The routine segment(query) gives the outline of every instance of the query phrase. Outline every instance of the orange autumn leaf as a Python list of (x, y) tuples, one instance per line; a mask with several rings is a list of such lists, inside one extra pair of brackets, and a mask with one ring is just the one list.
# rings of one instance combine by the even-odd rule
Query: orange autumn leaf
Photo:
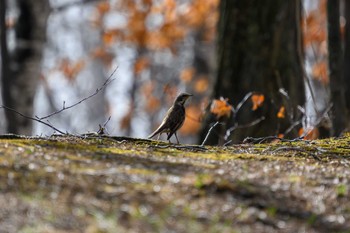
[(145, 57), (141, 57), (139, 58), (138, 58), (134, 64), (134, 70), (135, 74), (139, 74), (143, 71), (149, 67), (150, 63), (149, 58)]
[(208, 90), (209, 82), (207, 77), (203, 76), (197, 80), (196, 81), (194, 87), (194, 88), (197, 93), (202, 93)]
[(111, 45), (113, 44), (115, 40), (116, 32), (114, 31), (108, 31), (104, 32), (102, 36), (102, 40), (105, 45)]
[(145, 110), (149, 113), (155, 113), (160, 107), (161, 103), (160, 99), (157, 98), (153, 96), (151, 96), (146, 99)]
[(195, 69), (191, 67), (189, 67), (184, 69), (183, 69), (180, 74), (180, 79), (185, 83), (186, 83), (190, 82), (193, 78), (195, 71)]
[(142, 94), (147, 98), (149, 96), (153, 95), (153, 92), (156, 86), (156, 82), (152, 81), (147, 81), (149, 82), (146, 82), (142, 85), (141, 90)]
[(176, 1), (174, 0), (165, 0), (164, 2), (164, 6), (168, 8), (170, 10), (175, 10), (176, 8)]
[(144, 44), (145, 43), (149, 49), (153, 49), (155, 50), (162, 49), (166, 48), (170, 46), (172, 42), (167, 36), (158, 31), (153, 31), (155, 32), (149, 32), (144, 36), (146, 36)]
[(300, 129), (298, 133), (300, 137), (303, 137), (303, 139), (308, 140), (314, 140), (318, 138), (319, 138), (319, 130), (317, 128), (313, 127), (308, 129), (300, 128)]
[(85, 61), (83, 60), (78, 60), (78, 61), (74, 63), (70, 61), (67, 59), (63, 59), (60, 64), (59, 68), (63, 73), (67, 79), (71, 81), (75, 79), (78, 74), (83, 68), (85, 65)]
[(229, 117), (230, 117), (232, 111), (232, 107), (228, 102), (227, 103), (228, 99), (224, 99), (222, 96), (219, 100), (217, 99), (215, 99), (213, 100), (211, 105), (210, 108), (211, 113), (212, 113), (218, 117), (216, 118), (224, 117), (222, 116)]
[(282, 119), (285, 118), (285, 107), (283, 106), (281, 106), (278, 113), (277, 112), (277, 117)]
[(265, 98), (264, 95), (255, 94), (251, 96), (252, 104), (253, 102), (252, 110), (254, 111), (258, 109), (258, 108), (262, 106), (263, 103)]
[(326, 1), (321, 0), (323, 1), (318, 1), (318, 7), (314, 10), (310, 11), (305, 17), (304, 15), (304, 20), (302, 20), (303, 37), (304, 41), (304, 45), (309, 46), (311, 45), (314, 46), (325, 41), (327, 37), (326, 22)]
[(328, 84), (329, 79), (328, 78), (327, 69), (327, 65), (326, 61), (321, 62), (317, 63), (312, 67), (312, 73), (313, 77), (321, 81), (322, 83), (327, 84)]
[(184, 28), (176, 22), (171, 22), (173, 23), (167, 23), (163, 25), (160, 29), (160, 32), (168, 38), (172, 40), (173, 43), (184, 38), (186, 34), (186, 32), (185, 28)]
[(178, 91), (177, 86), (172, 85), (168, 83), (167, 84), (163, 86), (163, 93), (167, 94), (167, 96), (173, 100), (176, 96), (178, 93)]
[(102, 60), (103, 63), (107, 66), (109, 66), (112, 62), (114, 58), (114, 55), (110, 52), (107, 51), (106, 48), (102, 47), (96, 47), (91, 53), (91, 54), (93, 58)]
[(142, 3), (143, 1), (143, 6), (147, 6), (148, 7), (152, 5), (152, 0), (143, 0)]
[(176, 20), (177, 19), (176, 10), (176, 1), (174, 0), (165, 0), (163, 7), (164, 11), (163, 12), (165, 21), (167, 22)]
[(107, 13), (110, 9), (110, 5), (109, 2), (106, 1), (98, 3), (96, 7), (98, 12), (102, 15), (103, 14)]

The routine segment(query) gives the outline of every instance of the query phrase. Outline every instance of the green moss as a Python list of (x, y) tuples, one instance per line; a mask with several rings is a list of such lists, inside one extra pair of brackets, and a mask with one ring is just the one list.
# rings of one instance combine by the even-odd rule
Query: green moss
[(343, 197), (347, 195), (348, 191), (348, 187), (344, 184), (339, 184), (336, 188), (336, 192), (338, 197)]
[[(52, 231), (91, 232), (112, 232), (116, 229), (134, 231), (165, 232), (170, 229), (195, 232), (240, 232), (250, 226), (267, 231), (271, 225), (265, 228), (264, 221), (257, 223), (259, 213), (264, 212), (271, 223), (283, 221), (288, 229), (295, 225), (306, 230), (317, 231), (323, 217), (331, 216), (336, 213), (350, 219), (350, 206), (347, 200), (349, 189), (347, 173), (350, 150), (350, 137), (334, 138), (309, 142), (302, 141), (252, 145), (254, 144), (235, 145), (228, 147), (208, 147), (204, 150), (188, 147), (180, 147), (163, 142), (122, 137), (80, 138), (75, 137), (29, 138), (16, 137), (12, 139), (7, 137), (0, 139), (0, 185), (0, 201), (4, 201), (4, 196), (11, 197), (18, 206), (10, 207), (6, 211), (13, 214), (27, 216), (29, 210), (32, 215), (33, 223), (23, 222), (22, 232), (40, 232), (47, 225)], [(321, 196), (326, 209), (322, 215), (317, 215), (312, 212), (315, 195)], [(326, 195), (336, 192), (337, 202)], [(334, 230), (330, 224), (326, 230), (330, 232)], [(340, 183), (330, 182), (337, 179)]]

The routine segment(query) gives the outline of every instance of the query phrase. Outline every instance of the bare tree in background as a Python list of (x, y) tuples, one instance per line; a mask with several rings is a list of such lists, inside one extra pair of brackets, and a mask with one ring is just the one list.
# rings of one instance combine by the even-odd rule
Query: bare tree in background
[[(15, 48), (11, 51), (8, 49), (6, 32), (7, 32), (5, 19), (6, 7), (6, 0), (1, 0), (1, 31), (2, 79), (2, 92), (3, 104), (8, 107), (15, 109), (25, 115), (32, 116), (33, 112), (33, 100), (38, 80), (40, 76), (41, 60), (41, 55), (44, 47), (46, 35), (46, 22), (50, 12), (49, 1), (45, 0), (29, 1), (31, 0), (18, 0), (17, 3), (19, 14), (14, 28), (15, 32)], [(10, 133), (31, 135), (32, 131), (32, 121), (22, 117), (11, 111), (5, 111), (7, 123), (7, 127), (6, 131)]]
[[(295, 119), (298, 113), (297, 106), (304, 104), (304, 89), (301, 65), (302, 60), (300, 24), (300, 1), (262, 1), (252, 0), (246, 1), (222, 0), (220, 4), (220, 17), (218, 27), (218, 72), (213, 97), (218, 98), (222, 96), (229, 99), (230, 103), (236, 106), (248, 92), (254, 91), (263, 93), (266, 97), (264, 107), (253, 113), (250, 106), (238, 114), (237, 119), (242, 124), (246, 124), (259, 117), (264, 116), (266, 120), (254, 126), (235, 131), (231, 138), (235, 143), (249, 136), (257, 137), (262, 136), (275, 135), (282, 132), (291, 125), (290, 121), (283, 122), (277, 118), (277, 112), (282, 105), (286, 106), (286, 111), (290, 119)], [(208, 141), (211, 144), (217, 144), (218, 134), (222, 136), (222, 132), (212, 134)], [(204, 138), (213, 119), (207, 119), (202, 135)], [(292, 137), (297, 136), (297, 130), (291, 130), (288, 136)], [(283, 96), (278, 92), (282, 87), (289, 96)]]
[(340, 17), (339, 0), (328, 0), (327, 3), (328, 42), (329, 58), (329, 76), (330, 80), (331, 100), (333, 106), (332, 129), (332, 135), (339, 136), (345, 128), (346, 124), (346, 114), (345, 93), (345, 89), (342, 70), (343, 70), (343, 55), (341, 46)]
[(347, 120), (346, 120), (348, 123), (347, 128), (350, 129), (350, 78), (350, 2), (345, 0), (344, 2), (345, 10), (345, 18), (346, 22), (345, 29), (345, 36), (344, 57), (344, 66), (343, 64), (344, 72), (344, 77), (343, 81), (344, 85), (342, 86), (346, 88), (345, 93), (345, 97), (347, 112)]

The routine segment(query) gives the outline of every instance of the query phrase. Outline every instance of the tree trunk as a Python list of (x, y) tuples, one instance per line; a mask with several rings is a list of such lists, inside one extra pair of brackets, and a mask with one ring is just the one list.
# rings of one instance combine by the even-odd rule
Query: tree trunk
[[(7, 58), (2, 61), (8, 63), (3, 67), (8, 69), (7, 75), (3, 76), (3, 104), (8, 107), (12, 108), (25, 115), (29, 116), (33, 116), (33, 100), (38, 80), (40, 76), (41, 62), (41, 55), (44, 48), (46, 33), (46, 22), (50, 11), (49, 4), (47, 0), (32, 1), (28, 0), (18, 0), (18, 6), (20, 14), (15, 28), (16, 38), (16, 47), (14, 51), (10, 51)], [(31, 135), (33, 121), (22, 117), (11, 111), (5, 111), (7, 122), (7, 132), (11, 133)]]
[[(6, 16), (6, 0), (0, 0), (0, 30), (1, 36), (0, 41), (1, 39), (1, 85), (2, 103), (8, 106), (13, 106), (12, 101), (10, 93), (10, 89), (11, 75), (11, 71), (9, 68), (9, 57), (7, 43), (7, 37)], [(9, 111), (5, 111), (5, 115), (8, 120), (9, 118), (11, 113)]]
[(340, 25), (340, 21), (339, 0), (327, 0), (327, 16), (328, 39), (329, 63), (329, 72), (331, 95), (331, 101), (333, 105), (332, 110), (333, 115), (332, 118), (332, 136), (339, 136), (345, 128), (346, 124), (346, 115), (345, 92), (345, 85), (344, 85), (342, 69), (343, 65), (343, 57), (341, 45)]
[(347, 119), (346, 121), (348, 122), (347, 129), (350, 130), (350, 64), (350, 14), (350, 2), (348, 1), (344, 1), (345, 9), (345, 19), (347, 23), (346, 22), (345, 31), (345, 36), (344, 57), (344, 63), (343, 62), (344, 74), (344, 80), (343, 78), (344, 87), (346, 88), (345, 93), (345, 99), (347, 111)]
[[(220, 7), (220, 17), (218, 27), (218, 67), (217, 80), (214, 88), (213, 99), (222, 96), (229, 99), (230, 103), (236, 106), (248, 92), (258, 92), (265, 95), (265, 104), (255, 112), (251, 110), (252, 103), (248, 101), (234, 120), (241, 126), (246, 125), (263, 116), (265, 120), (254, 126), (236, 130), (229, 138), (234, 142), (238, 142), (248, 136), (254, 137), (276, 135), (283, 132), (296, 121), (297, 106), (304, 104), (304, 90), (300, 57), (301, 59), (300, 18), (300, 1), (280, 1), (276, 0), (270, 1), (249, 0), (245, 1), (233, 0), (222, 0)], [(277, 119), (277, 113), (282, 105), (286, 108), (286, 119)], [(219, 135), (214, 133), (207, 141), (211, 144), (217, 144)], [(208, 118), (205, 123), (205, 127), (202, 133), (202, 139), (206, 134), (209, 126), (213, 119)], [(281, 87), (288, 93), (288, 97), (284, 97), (278, 92)], [(226, 121), (227, 125), (218, 130), (221, 135), (231, 123)], [(292, 130), (288, 136), (293, 137), (297, 136), (297, 130)]]

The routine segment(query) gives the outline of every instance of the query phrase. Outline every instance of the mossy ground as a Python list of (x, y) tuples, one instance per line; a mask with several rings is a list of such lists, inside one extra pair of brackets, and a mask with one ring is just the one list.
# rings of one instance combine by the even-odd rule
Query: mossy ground
[(0, 232), (85, 232), (89, 233), (106, 232), (350, 232), (350, 141), (349, 137), (308, 142), (282, 142), (256, 145), (244, 144), (227, 147), (206, 147), (206, 151), (199, 148), (178, 148), (154, 141), (112, 137), (94, 138), (61, 137), (41, 138), (26, 138), (3, 136), (0, 141)]

